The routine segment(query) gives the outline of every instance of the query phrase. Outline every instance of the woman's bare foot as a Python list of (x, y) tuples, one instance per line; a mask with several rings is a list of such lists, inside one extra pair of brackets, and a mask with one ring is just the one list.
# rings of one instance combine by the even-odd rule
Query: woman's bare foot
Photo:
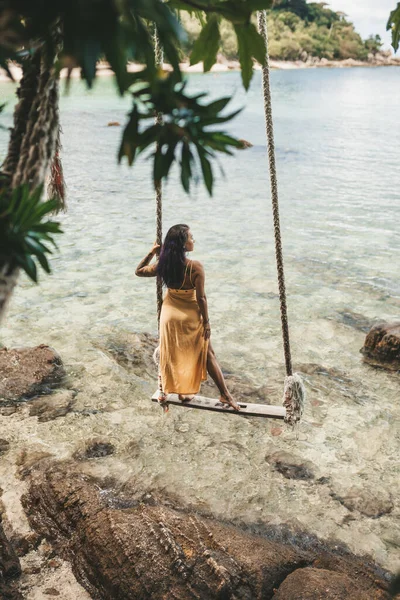
[(178, 394), (178, 396), (179, 400), (183, 402), (190, 401), (196, 396), (194, 395), (186, 395)]
[(240, 407), (237, 403), (233, 398), (229, 392), (227, 394), (223, 395), (220, 396), (220, 402), (224, 404), (227, 404), (237, 411), (240, 411)]
[(166, 413), (169, 411), (168, 396), (168, 395), (161, 391), (159, 391), (158, 399), (157, 397), (158, 402), (162, 408), (164, 413)]

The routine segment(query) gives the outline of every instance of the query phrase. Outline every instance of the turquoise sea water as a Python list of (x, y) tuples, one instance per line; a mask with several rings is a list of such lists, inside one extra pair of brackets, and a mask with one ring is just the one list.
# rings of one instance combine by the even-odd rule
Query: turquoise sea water
[[(180, 485), (184, 497), (208, 503), (216, 512), (223, 510), (224, 492), (216, 502), (215, 482), (230, 480), (242, 482), (225, 497), (233, 516), (252, 520), (267, 510), (268, 514), (284, 513), (321, 535), (336, 535), (357, 551), (371, 551), (377, 560), (394, 569), (396, 543), (387, 541), (386, 532), (400, 531), (396, 511), (375, 521), (361, 516), (342, 527), (345, 511), (322, 487), (306, 491), (299, 482), (280, 482), (283, 476), (264, 472), (266, 447), (289, 450), (315, 462), (323, 475), (333, 477), (333, 488), (363, 488), (395, 498), (398, 485), (397, 460), (398, 452), (399, 376), (363, 366), (359, 352), (364, 340), (363, 323), (400, 320), (400, 164), (398, 101), (400, 94), (400, 70), (394, 68), (278, 71), (272, 73), (275, 132), (289, 316), (294, 366), (309, 363), (339, 370), (349, 382), (341, 385), (307, 379), (309, 402), (298, 440), (289, 432), (270, 438), (271, 422), (253, 424), (177, 411), (149, 443), (155, 454), (170, 455), (170, 428), (180, 431), (186, 459), (174, 469), (163, 469), (147, 456), (140, 472), (144, 482), (170, 489)], [(80, 403), (86, 406), (114, 407), (111, 420), (80, 424), (72, 415), (68, 429), (36, 430), (34, 435), (55, 447), (79, 438), (91, 426), (98, 433), (117, 435), (122, 445), (136, 433), (144, 415), (158, 426), (160, 418), (137, 392), (137, 398), (125, 394), (124, 380), (95, 348), (106, 332), (157, 332), (154, 281), (135, 278), (133, 270), (155, 240), (155, 205), (148, 161), (142, 160), (132, 169), (115, 163), (121, 128), (106, 126), (109, 121), (125, 122), (130, 100), (117, 98), (111, 78), (99, 78), (92, 93), (75, 81), (71, 95), (62, 99), (63, 160), (68, 188), (69, 212), (61, 217), (65, 231), (58, 254), (52, 261), (53, 276), (43, 277), (38, 288), (22, 277), (1, 334), (6, 345), (52, 344), (71, 368), (78, 362), (86, 369)], [(228, 129), (253, 144), (253, 148), (221, 159), (226, 178), (219, 176), (212, 199), (201, 186), (185, 196), (174, 172), (164, 190), (164, 230), (177, 222), (189, 223), (196, 239), (194, 256), (205, 265), (213, 344), (223, 364), (260, 385), (284, 375), (260, 73), (256, 73), (248, 95), (242, 89), (238, 72), (190, 76), (191, 90), (208, 89), (212, 97), (232, 95), (232, 108), (245, 107)], [(243, 444), (235, 464), (219, 456), (211, 467), (206, 453), (199, 459), (199, 440), (217, 433), (223, 421), (227, 440)], [(13, 84), (1, 83), (0, 92), (4, 98), (12, 98)], [(6, 134), (1, 131), (0, 155), (6, 151)], [(11, 123), (11, 101), (2, 122)], [(93, 393), (94, 380), (106, 389)], [(128, 413), (138, 401), (139, 413)], [(128, 411), (122, 420), (118, 416), (120, 410)], [(235, 469), (243, 459), (239, 476)], [(267, 399), (279, 404), (280, 397)]]

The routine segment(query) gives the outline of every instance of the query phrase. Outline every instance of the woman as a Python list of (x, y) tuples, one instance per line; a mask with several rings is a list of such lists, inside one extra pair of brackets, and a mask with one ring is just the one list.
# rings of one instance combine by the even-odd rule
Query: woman
[[(207, 370), (220, 391), (220, 401), (231, 406), (236, 410), (241, 410), (228, 390), (221, 370), (210, 342), (211, 331), (208, 314), (207, 301), (205, 293), (205, 278), (203, 266), (199, 261), (188, 260), (186, 253), (194, 250), (194, 239), (189, 227), (183, 224), (179, 224), (170, 228), (166, 236), (160, 254), (160, 246), (155, 243), (149, 254), (139, 263), (135, 274), (140, 277), (150, 277), (159, 276), (168, 289), (163, 301), (160, 319), (160, 370), (163, 392), (159, 401), (165, 400), (168, 393), (176, 393), (181, 401), (191, 400), (199, 392), (201, 381), (207, 380)], [(155, 254), (159, 254), (159, 261), (149, 265)]]

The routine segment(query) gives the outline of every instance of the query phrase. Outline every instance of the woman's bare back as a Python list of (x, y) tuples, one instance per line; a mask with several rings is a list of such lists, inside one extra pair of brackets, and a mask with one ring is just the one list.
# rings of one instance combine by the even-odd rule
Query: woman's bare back
[(201, 268), (201, 263), (198, 261), (187, 259), (185, 269), (185, 275), (183, 281), (176, 285), (171, 285), (168, 287), (172, 289), (191, 290), (195, 289), (196, 285), (196, 279), (199, 273), (199, 268)]

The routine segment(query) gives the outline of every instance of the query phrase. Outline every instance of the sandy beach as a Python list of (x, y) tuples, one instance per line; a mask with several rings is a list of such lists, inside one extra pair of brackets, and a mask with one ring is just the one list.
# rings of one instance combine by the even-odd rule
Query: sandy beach
[[(355, 60), (350, 58), (345, 60), (328, 60), (327, 58), (309, 57), (306, 62), (301, 60), (291, 61), (285, 61), (270, 59), (270, 66), (272, 69), (283, 70), (325, 68), (377, 67), (380, 66), (400, 66), (400, 58), (393, 55), (389, 50), (375, 55), (370, 55), (368, 61), (363, 61)], [(226, 72), (240, 70), (240, 64), (238, 60), (229, 60), (220, 55), (216, 64), (213, 65), (211, 72)], [(192, 65), (188, 62), (184, 62), (179, 65), (183, 73), (203, 73), (204, 71), (202, 62)], [(97, 73), (101, 76), (111, 76), (113, 72), (106, 63), (99, 63)], [(22, 69), (16, 65), (10, 65), (10, 69), (15, 81), (20, 81), (22, 74)], [(139, 72), (143, 67), (143, 65), (131, 63), (128, 66), (128, 72)], [(0, 70), (0, 81), (9, 81), (9, 78), (4, 70)], [(77, 68), (72, 70), (71, 77), (76, 78), (80, 78), (80, 69)], [(61, 70), (61, 78), (67, 78), (67, 69)], [(171, 67), (168, 63), (164, 63), (163, 68), (166, 71), (170, 71)], [(261, 67), (257, 62), (254, 66), (255, 70), (260, 70)]]

